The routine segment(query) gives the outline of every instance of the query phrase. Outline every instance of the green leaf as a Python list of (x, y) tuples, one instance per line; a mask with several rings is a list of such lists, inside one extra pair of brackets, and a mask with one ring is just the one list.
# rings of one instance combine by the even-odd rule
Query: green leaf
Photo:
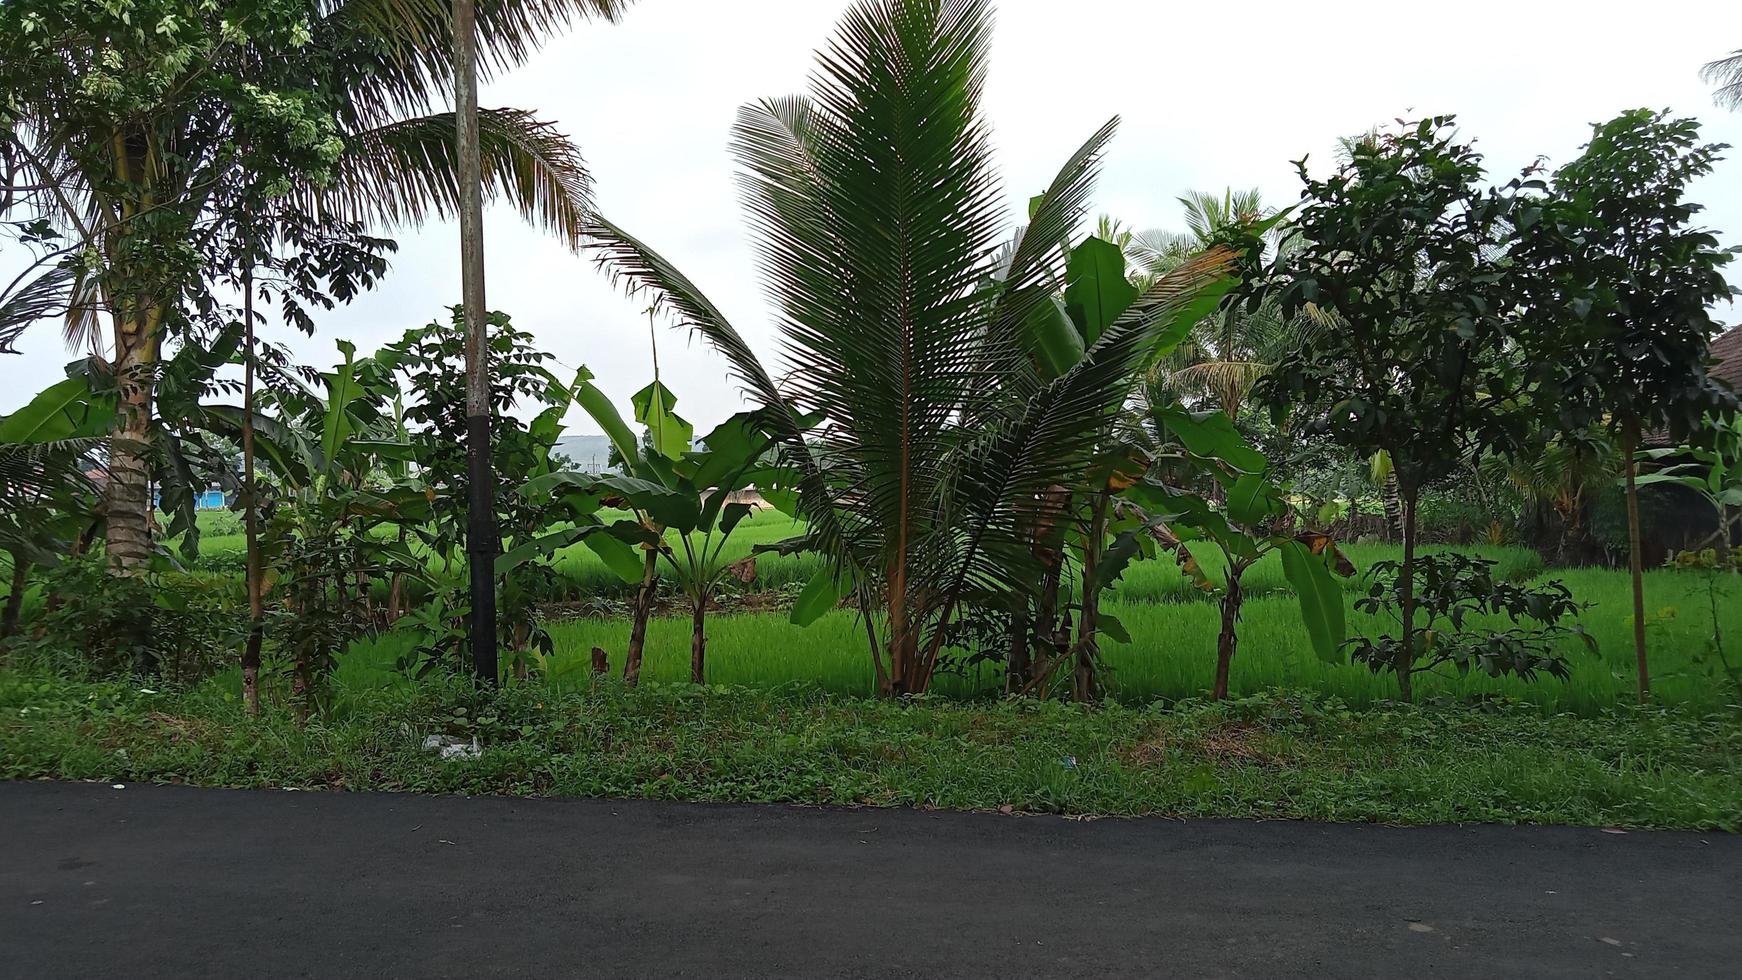
[(1156, 409), (1154, 415), (1166, 425), (1167, 431), (1181, 443), (1193, 456), (1219, 460), (1244, 473), (1261, 473), (1268, 467), (1265, 457), (1247, 443), (1224, 412), (1194, 413), (1179, 406)]
[(597, 526), (569, 528), (546, 534), (522, 543), (498, 556), (494, 565), (495, 575), (503, 576), (524, 563), (549, 555), (598, 530)]
[(1113, 323), (1140, 294), (1125, 277), (1126, 260), (1118, 245), (1090, 236), (1071, 250), (1067, 268), (1067, 282), (1064, 298), (1067, 311), (1080, 331), (1085, 345), (1093, 345), (1105, 328)]
[(632, 431), (604, 393), (591, 382), (593, 375), (584, 365), (578, 370), (574, 388), (575, 399), (610, 440), (618, 456), (622, 458), (625, 466), (633, 468), (637, 457), (637, 441)]
[(699, 519), (699, 503), (695, 497), (653, 482), (619, 474), (607, 474), (595, 480), (592, 490), (596, 493), (610, 493), (622, 496), (632, 507), (645, 513), (654, 523), (687, 533), (694, 530)]
[(1041, 368), (1043, 377), (1049, 380), (1062, 376), (1082, 360), (1085, 350), (1082, 334), (1066, 311), (1065, 305), (1056, 297), (1049, 297), (1033, 306), (1024, 324), (1030, 346)]
[(640, 583), (644, 571), (642, 554), (636, 547), (611, 534), (597, 533), (586, 536), (585, 543), (619, 579), (632, 584)]
[(1278, 547), (1282, 557), (1285, 576), (1297, 594), (1303, 621), (1316, 655), (1322, 660), (1333, 663), (1340, 662), (1340, 649), (1345, 637), (1345, 612), (1343, 591), (1334, 579), (1325, 558), (1311, 553), (1306, 546), (1295, 540), (1285, 540)]
[(1285, 508), (1279, 489), (1260, 473), (1242, 473), (1227, 494), (1227, 513), (1234, 523), (1250, 527), (1257, 526), (1267, 519), (1283, 512)]
[(703, 450), (687, 454), (684, 461), (688, 465), (679, 467), (699, 491), (714, 488), (741, 489), (750, 476), (751, 469), (772, 441), (756, 424), (752, 413), (739, 413), (727, 419), (702, 439)]
[(750, 505), (740, 502), (733, 502), (725, 505), (720, 522), (721, 531), (725, 535), (729, 535), (740, 521), (751, 513), (752, 509)]
[(660, 454), (672, 460), (679, 460), (690, 449), (694, 433), (693, 426), (672, 411), (677, 397), (659, 381), (655, 381), (631, 397), (636, 420), (647, 428), (651, 445)]
[(790, 622), (800, 626), (809, 626), (827, 612), (835, 608), (841, 599), (851, 592), (851, 576), (842, 575), (835, 569), (826, 567), (813, 576), (800, 593), (791, 611)]
[(1110, 588), (1117, 581), (1131, 561), (1141, 553), (1142, 536), (1136, 530), (1127, 530), (1118, 534), (1101, 555), (1096, 567), (1096, 586), (1101, 589)]
[(1099, 632), (1120, 643), (1129, 644), (1133, 642), (1130, 633), (1123, 623), (1116, 617), (1103, 611), (1097, 614), (1096, 625)]
[(355, 376), (355, 346), (348, 341), (338, 341), (338, 347), (344, 354), (344, 363), (333, 373), (325, 376), (328, 393), (326, 413), (323, 423), (321, 450), (323, 459), (336, 468), (343, 444), (354, 429), (349, 413), (349, 406), (359, 395), (361, 390)]
[(74, 438), (94, 437), (110, 432), (116, 419), (116, 398), (112, 395), (98, 395), (92, 392), (87, 378), (80, 376), (65, 379), (40, 392), (28, 403), (0, 421), (0, 443), (22, 444), (51, 442)]

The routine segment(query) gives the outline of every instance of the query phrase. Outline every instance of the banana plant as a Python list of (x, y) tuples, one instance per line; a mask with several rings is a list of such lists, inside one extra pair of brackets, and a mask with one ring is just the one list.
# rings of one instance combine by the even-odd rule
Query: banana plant
[[(1100, 599), (1129, 561), (1154, 549), (1153, 518), (1119, 502), (1124, 491), (1139, 480), (1152, 461), (1141, 448), (1119, 437), (1112, 416), (1093, 435), (1098, 454), (1079, 482), (1051, 487), (1049, 505), (1036, 508), (1028, 529), (1041, 570), (1031, 603), (1018, 597), (1011, 616), (1008, 690), (1020, 693), (1047, 682), (1054, 670), (1070, 664), (1073, 697), (1085, 701), (1097, 698), (1100, 633), (1123, 639), (1123, 626), (1100, 608)], [(1116, 243), (1091, 235), (1066, 250), (1063, 290), (1034, 305), (1024, 324), (1029, 370), (1040, 383), (1052, 383), (1076, 370), (1103, 335), (1133, 311), (1161, 306), (1162, 317), (1147, 343), (1137, 351), (1126, 387), (1149, 365), (1168, 355), (1218, 303), (1233, 283), (1229, 278), (1185, 290), (1164, 277), (1145, 294), (1128, 280), (1126, 257)], [(1075, 554), (1081, 578), (1075, 640), (1070, 640), (1070, 605), (1060, 601), (1065, 557)], [(1016, 253), (1033, 230), (1023, 229), (1011, 251)], [(1046, 519), (1048, 511), (1070, 515), (1063, 521)], [(1045, 203), (1044, 195), (1032, 204), (1037, 209)]]
[[(733, 575), (752, 576), (754, 562), (727, 562), (722, 555), (732, 532), (753, 508), (747, 503), (731, 499), (752, 481), (772, 441), (749, 412), (728, 418), (695, 445), (690, 424), (675, 413), (676, 397), (658, 379), (632, 397), (635, 420), (647, 431), (645, 443), (638, 443), (628, 424), (583, 368), (576, 386), (577, 400), (612, 442), (615, 473), (596, 475), (561, 473), (527, 483), (526, 493), (547, 493), (558, 487), (569, 488), (581, 509), (575, 526), (547, 536), (541, 548), (583, 541), (620, 577), (637, 585), (624, 678), (628, 685), (637, 684), (662, 558), (687, 599), (692, 616), (691, 679), (698, 684), (705, 681), (706, 608)], [(592, 518), (599, 506), (629, 510), (634, 520), (607, 524)]]
[[(260, 399), (252, 416), (255, 446), (272, 477), (257, 484), (265, 500), (257, 502), (267, 514), (260, 546), (263, 562), (262, 590), (278, 622), (269, 632), (292, 659), (292, 695), (304, 715), (312, 708), (320, 682), (338, 650), (352, 638), (380, 626), (370, 589), (374, 578), (427, 574), (425, 563), (404, 541), (379, 534), (379, 528), (414, 526), (429, 519), (430, 499), (414, 481), (391, 479), (387, 474), (405, 467), (414, 457), (401, 429), (395, 428), (390, 407), (398, 391), (390, 360), (357, 356), (353, 343), (338, 341), (342, 362), (320, 376), (321, 390), (279, 380), (271, 397)], [(232, 437), (239, 431), (244, 407), (214, 404), (200, 409), (199, 422), (203, 430)]]
[(1637, 457), (1641, 462), (1665, 464), (1662, 469), (1637, 477), (1636, 484), (1641, 487), (1657, 483), (1673, 483), (1687, 488), (1706, 500), (1716, 511), (1717, 526), (1707, 538), (1689, 550), (1694, 551), (1715, 545), (1726, 548), (1742, 531), (1742, 415), (1733, 415), (1726, 419), (1710, 422), (1706, 432), (1708, 445), (1658, 449), (1641, 451)]
[(1328, 535), (1317, 531), (1290, 532), (1283, 520), (1289, 509), (1284, 488), (1277, 482), (1266, 458), (1242, 438), (1224, 411), (1195, 413), (1178, 406), (1157, 411), (1174, 443), (1175, 455), (1220, 486), (1224, 503), (1219, 509), (1201, 497), (1151, 480), (1134, 486), (1129, 493), (1147, 512), (1163, 516), (1174, 541), (1173, 550), (1183, 571), (1202, 589), (1213, 592), (1218, 586), (1202, 569), (1187, 545), (1203, 541), (1221, 550), (1226, 568), (1219, 604), (1221, 616), (1212, 699), (1227, 698), (1231, 665), (1238, 648), (1238, 627), (1244, 602), (1243, 575), (1268, 554), (1279, 553), (1285, 576), (1297, 595), (1303, 625), (1316, 655), (1329, 662), (1338, 662), (1346, 628), (1343, 590), (1332, 575), (1351, 576), (1355, 570)]
[(101, 525), (97, 485), (86, 473), (100, 467), (93, 452), (113, 421), (117, 407), (114, 393), (102, 391), (81, 365), (10, 415), (0, 417), (0, 549), (11, 557), (10, 586), (0, 619), (0, 640), (16, 631), (33, 566), (54, 564), (96, 533)]

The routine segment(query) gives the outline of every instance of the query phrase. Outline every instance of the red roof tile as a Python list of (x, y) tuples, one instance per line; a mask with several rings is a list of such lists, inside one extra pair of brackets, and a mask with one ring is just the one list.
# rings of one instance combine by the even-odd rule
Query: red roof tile
[(1710, 345), (1711, 356), (1717, 362), (1711, 370), (1711, 375), (1728, 383), (1737, 391), (1742, 392), (1742, 325), (1730, 329), (1713, 340)]

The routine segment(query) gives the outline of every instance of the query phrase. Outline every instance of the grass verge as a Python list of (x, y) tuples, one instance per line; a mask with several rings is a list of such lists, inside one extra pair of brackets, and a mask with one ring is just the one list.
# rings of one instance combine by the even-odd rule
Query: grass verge
[[(343, 695), (326, 716), (300, 728), (282, 707), (248, 720), (234, 698), (213, 685), (162, 693), (118, 682), (84, 683), (36, 672), (0, 672), (0, 777), (183, 782), (208, 786), (284, 787), (954, 808), (1079, 814), (1312, 819), (1402, 823), (1519, 822), (1736, 830), (1742, 827), (1742, 719), (1732, 712), (1704, 715), (1676, 709), (1619, 710), (1582, 718), (1507, 704), (1356, 711), (1334, 700), (1268, 693), (1232, 703), (1086, 709), (1055, 703), (922, 700), (898, 703), (837, 697), (806, 687), (755, 689), (652, 684), (627, 692), (611, 681), (575, 690), (530, 683), (485, 696), (459, 680)], [(476, 738), (483, 750), (477, 759), (443, 761), (420, 747), (431, 733)]]

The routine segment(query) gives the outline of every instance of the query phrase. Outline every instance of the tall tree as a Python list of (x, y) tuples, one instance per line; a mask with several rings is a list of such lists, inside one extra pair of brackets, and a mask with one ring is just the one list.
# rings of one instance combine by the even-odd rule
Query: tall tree
[(1399, 576), (1403, 633), (1395, 667), (1402, 697), (1411, 698), (1416, 642), (1413, 590), (1417, 505), (1422, 488), (1452, 471), (1473, 445), (1503, 444), (1509, 432), (1518, 380), (1513, 367), (1509, 315), (1499, 289), (1506, 273), (1497, 248), (1506, 228), (1507, 200), (1481, 191), (1481, 157), (1456, 139), (1452, 118), (1438, 116), (1351, 146), (1349, 159), (1326, 179), (1314, 179), (1298, 164), (1304, 188), (1293, 228), (1297, 245), (1282, 250), (1269, 278), (1250, 294), (1253, 303), (1275, 299), (1290, 316), (1312, 304), (1335, 316), (1335, 327), (1314, 332), (1260, 383), (1258, 395), (1278, 416), (1301, 415), (1304, 429), (1364, 453), (1386, 451), (1393, 465), (1403, 508), (1403, 560)]
[(1649, 696), (1636, 459), (1646, 433), (1661, 430), (1677, 442), (1701, 430), (1706, 418), (1736, 411), (1736, 395), (1710, 377), (1709, 342), (1723, 329), (1711, 315), (1711, 305), (1733, 295), (1722, 269), (1732, 258), (1712, 232), (1693, 223), (1702, 207), (1685, 199), (1691, 183), (1711, 171), (1724, 146), (1700, 143), (1697, 121), (1639, 108), (1597, 125), (1581, 155), (1554, 173), (1550, 195), (1520, 220), (1515, 253), (1520, 274), (1512, 277), (1519, 303), (1543, 321), (1545, 333), (1558, 339), (1554, 350), (1531, 360), (1543, 377), (1543, 402), (1551, 406), (1567, 432), (1599, 423), (1617, 434), (1626, 480), (1638, 695), (1642, 702)]
[[(122, 572), (140, 569), (150, 552), (148, 480), (152, 453), (155, 384), (164, 348), (184, 331), (188, 297), (202, 291), (197, 254), (224, 223), (211, 207), (211, 192), (242, 164), (242, 151), (287, 162), (272, 189), (336, 220), (407, 222), (455, 211), (459, 195), (451, 113), (429, 111), (447, 94), (453, 55), (451, 11), (443, 0), (313, 2), (309, 0), (127, 0), (103, 5), (64, 0), (22, 0), (0, 6), (0, 87), (10, 98), (0, 114), (0, 138), (23, 186), (51, 188), (44, 210), (79, 246), (68, 339), (92, 342), (106, 319), (111, 330), (108, 349), (121, 390), (122, 412), (111, 442), (106, 506), (109, 563)], [(587, 208), (589, 182), (572, 143), (524, 111), (496, 110), (479, 114), (484, 180), (528, 217), (572, 241)], [(500, 69), (521, 61), (544, 32), (578, 17), (617, 15), (623, 0), (520, 0), (489, 6), (481, 17), (485, 62)]]
[(653, 291), (662, 304), (726, 355), (778, 446), (808, 528), (808, 544), (832, 560), (809, 593), (818, 609), (851, 595), (861, 605), (880, 690), (897, 695), (927, 690), (947, 628), (966, 598), (1022, 595), (1039, 575), (1025, 527), (1068, 518), (1050, 503), (1052, 486), (1082, 483), (1093, 462), (1093, 441), (1121, 406), (1140, 358), (1230, 263), (1225, 253), (1206, 255), (1172, 274), (1095, 334), (1075, 365), (1049, 381), (1034, 369), (1033, 321), (1052, 309), (1065, 284), (1065, 242), (1084, 219), (1087, 196), (1112, 124), (1093, 134), (1032, 206), (1029, 223), (1015, 249), (999, 254), (1007, 219), (980, 105), (991, 22), (986, 0), (860, 0), (845, 12), (833, 43), (819, 55), (810, 97), (766, 101), (743, 109), (733, 139), (758, 250), (782, 329), (786, 360), (795, 370), (779, 385), (716, 306), (666, 260), (607, 220), (588, 230), (590, 246), (633, 287)]
[(475, 676), (485, 684), (497, 682), (495, 560), (499, 547), (495, 516), (490, 440), (491, 399), (482, 230), (482, 166), (478, 127), (476, 10), (474, 0), (453, 0), (454, 48), (454, 97), (459, 181), (462, 301), (464, 315), (469, 579), (469, 599), (472, 661)]

